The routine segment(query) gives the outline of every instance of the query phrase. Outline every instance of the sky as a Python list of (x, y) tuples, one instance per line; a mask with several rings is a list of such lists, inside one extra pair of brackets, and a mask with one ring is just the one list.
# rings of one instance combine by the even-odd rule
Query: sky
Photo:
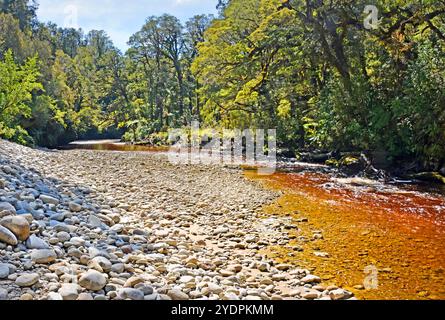
[(157, 16), (167, 13), (175, 16), (183, 22), (187, 21), (191, 17), (198, 14), (217, 14), (216, 10), (217, 0), (38, 0), (39, 5), (38, 16), (39, 20), (45, 22), (53, 22), (62, 27), (68, 27), (81, 28), (86, 32), (94, 29), (99, 30), (105, 30), (113, 41), (116, 46), (124, 52), (128, 48), (127, 43), (131, 35), (140, 30), (147, 17), (154, 15)]

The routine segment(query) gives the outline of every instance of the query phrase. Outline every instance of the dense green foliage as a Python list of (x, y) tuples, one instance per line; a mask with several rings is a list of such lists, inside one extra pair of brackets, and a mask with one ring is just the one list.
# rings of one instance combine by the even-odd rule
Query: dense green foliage
[[(37, 5), (24, 0), (14, 1), (2, 0), (0, 6), (0, 136), (21, 142), (52, 146), (77, 138), (123, 135), (126, 140), (147, 140), (162, 137), (168, 128), (183, 126), (193, 120), (199, 120), (208, 126), (223, 128), (277, 128), (280, 147), (292, 149), (314, 149), (348, 151), (361, 150), (385, 152), (393, 159), (413, 159), (424, 168), (438, 169), (445, 164), (445, 4), (443, 0), (423, 1), (401, 0), (219, 0), (220, 17), (196, 16), (184, 24), (172, 16), (149, 17), (141, 29), (129, 39), (130, 48), (125, 54), (118, 51), (104, 31), (92, 31), (86, 35), (80, 30), (66, 29), (37, 21), (35, 13)], [(379, 9), (379, 28), (365, 28), (365, 7), (372, 3)]]
[[(202, 98), (205, 121), (226, 126), (278, 127), (280, 145), (295, 148), (313, 148), (344, 151), (363, 150), (385, 152), (393, 159), (417, 159), (425, 167), (437, 169), (445, 163), (445, 105), (443, 83), (445, 72), (445, 1), (384, 1), (236, 0), (219, 2), (225, 7), (222, 18), (214, 21), (205, 36), (205, 42), (199, 45), (199, 55), (192, 67), (202, 86), (199, 91)], [(372, 2), (379, 8), (380, 26), (374, 30), (365, 28), (365, 7)]]
[[(198, 84), (190, 70), (190, 66), (197, 54), (196, 44), (203, 41), (204, 32), (211, 22), (213, 17), (204, 15), (193, 17), (183, 26), (174, 16), (149, 17), (141, 30), (129, 39), (130, 49), (123, 55), (113, 44), (105, 32), (94, 30), (85, 35), (81, 30), (59, 28), (55, 24), (40, 24), (36, 18), (37, 3), (21, 0), (17, 1), (0, 1), (0, 57), (2, 74), (0, 80), (1, 104), (10, 104), (0, 117), (0, 136), (23, 143), (53, 146), (75, 139), (105, 137), (119, 137), (125, 133), (124, 138), (130, 140), (140, 140), (157, 133), (167, 131), (169, 127), (186, 125), (193, 117), (200, 118), (200, 101), (196, 91)], [(15, 96), (15, 91), (19, 91), (22, 96), (10, 101), (2, 101)], [(5, 74), (10, 70), (17, 70), (17, 74)]]

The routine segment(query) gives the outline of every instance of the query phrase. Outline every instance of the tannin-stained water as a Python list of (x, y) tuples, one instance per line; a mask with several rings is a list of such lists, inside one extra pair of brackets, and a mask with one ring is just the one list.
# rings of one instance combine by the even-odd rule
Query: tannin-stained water
[[(326, 285), (334, 284), (353, 291), (359, 299), (445, 299), (445, 199), (442, 194), (419, 192), (419, 186), (393, 186), (366, 181), (359, 185), (355, 179), (337, 179), (327, 174), (309, 172), (291, 173), (279, 173), (269, 176), (258, 176), (255, 170), (249, 170), (244, 172), (248, 178), (263, 181), (266, 187), (284, 191), (284, 195), (264, 210), (267, 215), (291, 217), (295, 222), (296, 229), (290, 231), (290, 246), (271, 246), (263, 252), (279, 262), (289, 263), (308, 268), (321, 277)], [(312, 240), (319, 230), (324, 238)], [(300, 246), (303, 251), (294, 251), (295, 246)], [(369, 288), (367, 284), (374, 284), (376, 288)]]

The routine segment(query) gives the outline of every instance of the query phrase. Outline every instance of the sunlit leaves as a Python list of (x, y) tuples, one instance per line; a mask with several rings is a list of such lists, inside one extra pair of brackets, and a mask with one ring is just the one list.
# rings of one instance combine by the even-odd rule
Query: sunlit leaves
[(31, 58), (22, 65), (17, 65), (14, 61), (12, 51), (8, 50), (5, 55), (3, 61), (0, 61), (0, 119), (1, 127), (0, 136), (22, 142), (26, 142), (26, 133), (20, 125), (20, 118), (29, 118), (31, 115), (31, 108), (28, 103), (32, 100), (32, 92), (35, 90), (43, 90), (43, 86), (37, 81), (39, 75), (37, 65), (37, 57)]

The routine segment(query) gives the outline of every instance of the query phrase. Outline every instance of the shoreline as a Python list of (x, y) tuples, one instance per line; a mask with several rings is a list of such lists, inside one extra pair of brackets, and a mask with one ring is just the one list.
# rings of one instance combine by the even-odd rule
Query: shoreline
[[(351, 178), (359, 177), (365, 179), (378, 181), (386, 183), (393, 183), (397, 185), (417, 185), (425, 187), (425, 192), (439, 192), (445, 195), (445, 177), (439, 172), (415, 172), (398, 174), (394, 171), (395, 167), (390, 170), (380, 169), (375, 169), (371, 162), (367, 165), (364, 164), (354, 163), (348, 166), (340, 166), (330, 165), (323, 162), (300, 160), (279, 155), (277, 161), (277, 169), (281, 172), (293, 172), (296, 168), (303, 167), (305, 171), (314, 169), (316, 171), (322, 169), (328, 173), (337, 175), (338, 177)], [(167, 152), (170, 146), (163, 145), (154, 145), (143, 142), (135, 143), (127, 142), (117, 139), (109, 140), (89, 140), (85, 141), (81, 140), (72, 142), (66, 146), (59, 147), (60, 150), (69, 150), (81, 148), (88, 149), (122, 151), (136, 151)], [(359, 159), (359, 161), (366, 161), (366, 159)], [(361, 153), (355, 152), (356, 156)], [(435, 190), (441, 189), (440, 192)], [(103, 148), (98, 147), (103, 146)]]

